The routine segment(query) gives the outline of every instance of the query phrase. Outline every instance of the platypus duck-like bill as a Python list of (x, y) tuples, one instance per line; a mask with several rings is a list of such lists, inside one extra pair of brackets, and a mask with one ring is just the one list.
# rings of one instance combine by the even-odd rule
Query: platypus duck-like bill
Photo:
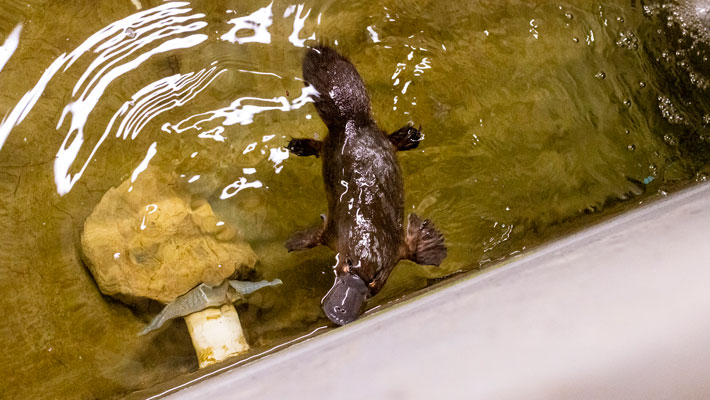
[(328, 204), (328, 213), (322, 225), (294, 233), (285, 244), (289, 251), (302, 250), (324, 244), (336, 251), (335, 282), (322, 301), (323, 312), (334, 323), (342, 325), (356, 320), (361, 313), (365, 300), (379, 292), (397, 263), (404, 258), (425, 265), (439, 265), (447, 255), (443, 236), (429, 220), (423, 220), (414, 214), (408, 216), (408, 227), (404, 230), (404, 198), (402, 174), (395, 153), (416, 148), (423, 137), (420, 130), (407, 125), (388, 135), (378, 127), (371, 114), (369, 97), (362, 79), (351, 62), (333, 49), (323, 46), (308, 49), (303, 62), (303, 75), (305, 83), (313, 86), (319, 94), (314, 99), (316, 110), (328, 129), (328, 134), (322, 142), (312, 139), (292, 139), (287, 148), (296, 155), (323, 157), (322, 169)]

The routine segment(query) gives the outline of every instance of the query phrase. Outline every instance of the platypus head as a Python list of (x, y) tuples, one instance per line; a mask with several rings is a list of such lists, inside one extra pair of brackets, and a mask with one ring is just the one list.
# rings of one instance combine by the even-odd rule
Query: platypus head
[(362, 250), (355, 247), (336, 256), (337, 263), (334, 268), (336, 276), (334, 284), (322, 300), (322, 307), (329, 320), (339, 325), (343, 325), (354, 321), (360, 316), (366, 299), (377, 294), (384, 284), (396, 260), (382, 257), (369, 257), (370, 253), (356, 250)]
[(364, 303), (369, 294), (369, 290), (365, 282), (357, 275), (353, 273), (343, 273), (336, 276), (334, 284), (322, 301), (322, 307), (327, 318), (331, 321), (339, 325), (343, 325), (354, 321), (359, 317)]

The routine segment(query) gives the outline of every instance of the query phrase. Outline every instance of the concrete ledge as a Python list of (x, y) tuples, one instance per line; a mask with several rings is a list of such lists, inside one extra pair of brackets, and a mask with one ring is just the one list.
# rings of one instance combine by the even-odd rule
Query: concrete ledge
[(360, 399), (365, 398), (422, 399), (479, 398), (494, 399), (607, 398), (646, 399), (710, 398), (710, 202), (710, 185), (703, 184), (552, 244), (497, 269), (458, 282), (241, 367), (223, 373), (173, 394), (174, 399), (310, 399), (319, 398)]

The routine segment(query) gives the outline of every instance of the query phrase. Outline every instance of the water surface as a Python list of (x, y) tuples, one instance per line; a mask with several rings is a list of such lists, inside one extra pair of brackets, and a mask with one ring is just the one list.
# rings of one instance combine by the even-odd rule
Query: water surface
[(80, 236), (83, 222), (107, 190), (140, 173), (142, 164), (178, 173), (182, 186), (196, 197), (207, 199), (220, 217), (239, 227), (260, 258), (259, 277), (284, 280), (283, 286), (256, 294), (238, 308), (250, 342), (257, 352), (328, 326), (318, 303), (332, 283), (333, 253), (324, 248), (288, 254), (282, 244), (291, 232), (317, 223), (326, 206), (318, 159), (292, 157), (284, 148), (291, 137), (323, 137), (326, 131), (304, 91), (299, 68), (305, 46), (323, 42), (336, 47), (356, 64), (371, 94), (373, 113), (383, 130), (393, 131), (410, 121), (421, 126), (426, 138), (418, 149), (398, 155), (404, 172), (407, 210), (433, 220), (446, 237), (450, 255), (439, 268), (402, 262), (369, 307), (387, 304), (457, 272), (478, 270), (545, 242), (567, 230), (592, 223), (601, 215), (662, 196), (672, 189), (706, 177), (709, 147), (704, 38), (692, 32), (675, 7), (640, 2), (430, 1), (312, 1), (301, 3), (254, 1), (9, 1), (0, 4), (0, 221), (6, 227), (0, 235), (0, 309), (4, 317), (0, 340), (6, 350), (0, 373), (0, 389), (7, 397), (97, 398), (120, 397), (195, 370), (197, 365), (184, 324), (177, 321), (159, 333), (135, 337), (158, 308), (136, 309), (101, 295), (81, 260)]

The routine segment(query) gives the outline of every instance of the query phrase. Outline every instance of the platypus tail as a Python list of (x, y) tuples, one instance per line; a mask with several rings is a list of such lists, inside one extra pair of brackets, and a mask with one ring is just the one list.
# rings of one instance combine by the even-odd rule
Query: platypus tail
[(330, 47), (322, 46), (316, 46), (308, 50), (304, 58), (302, 68), (303, 77), (306, 83), (311, 85), (320, 93), (315, 100), (315, 106), (320, 116), (328, 126), (337, 125), (343, 125), (349, 120), (365, 120), (370, 118), (370, 100), (363, 82), (354, 65), (346, 58)]

